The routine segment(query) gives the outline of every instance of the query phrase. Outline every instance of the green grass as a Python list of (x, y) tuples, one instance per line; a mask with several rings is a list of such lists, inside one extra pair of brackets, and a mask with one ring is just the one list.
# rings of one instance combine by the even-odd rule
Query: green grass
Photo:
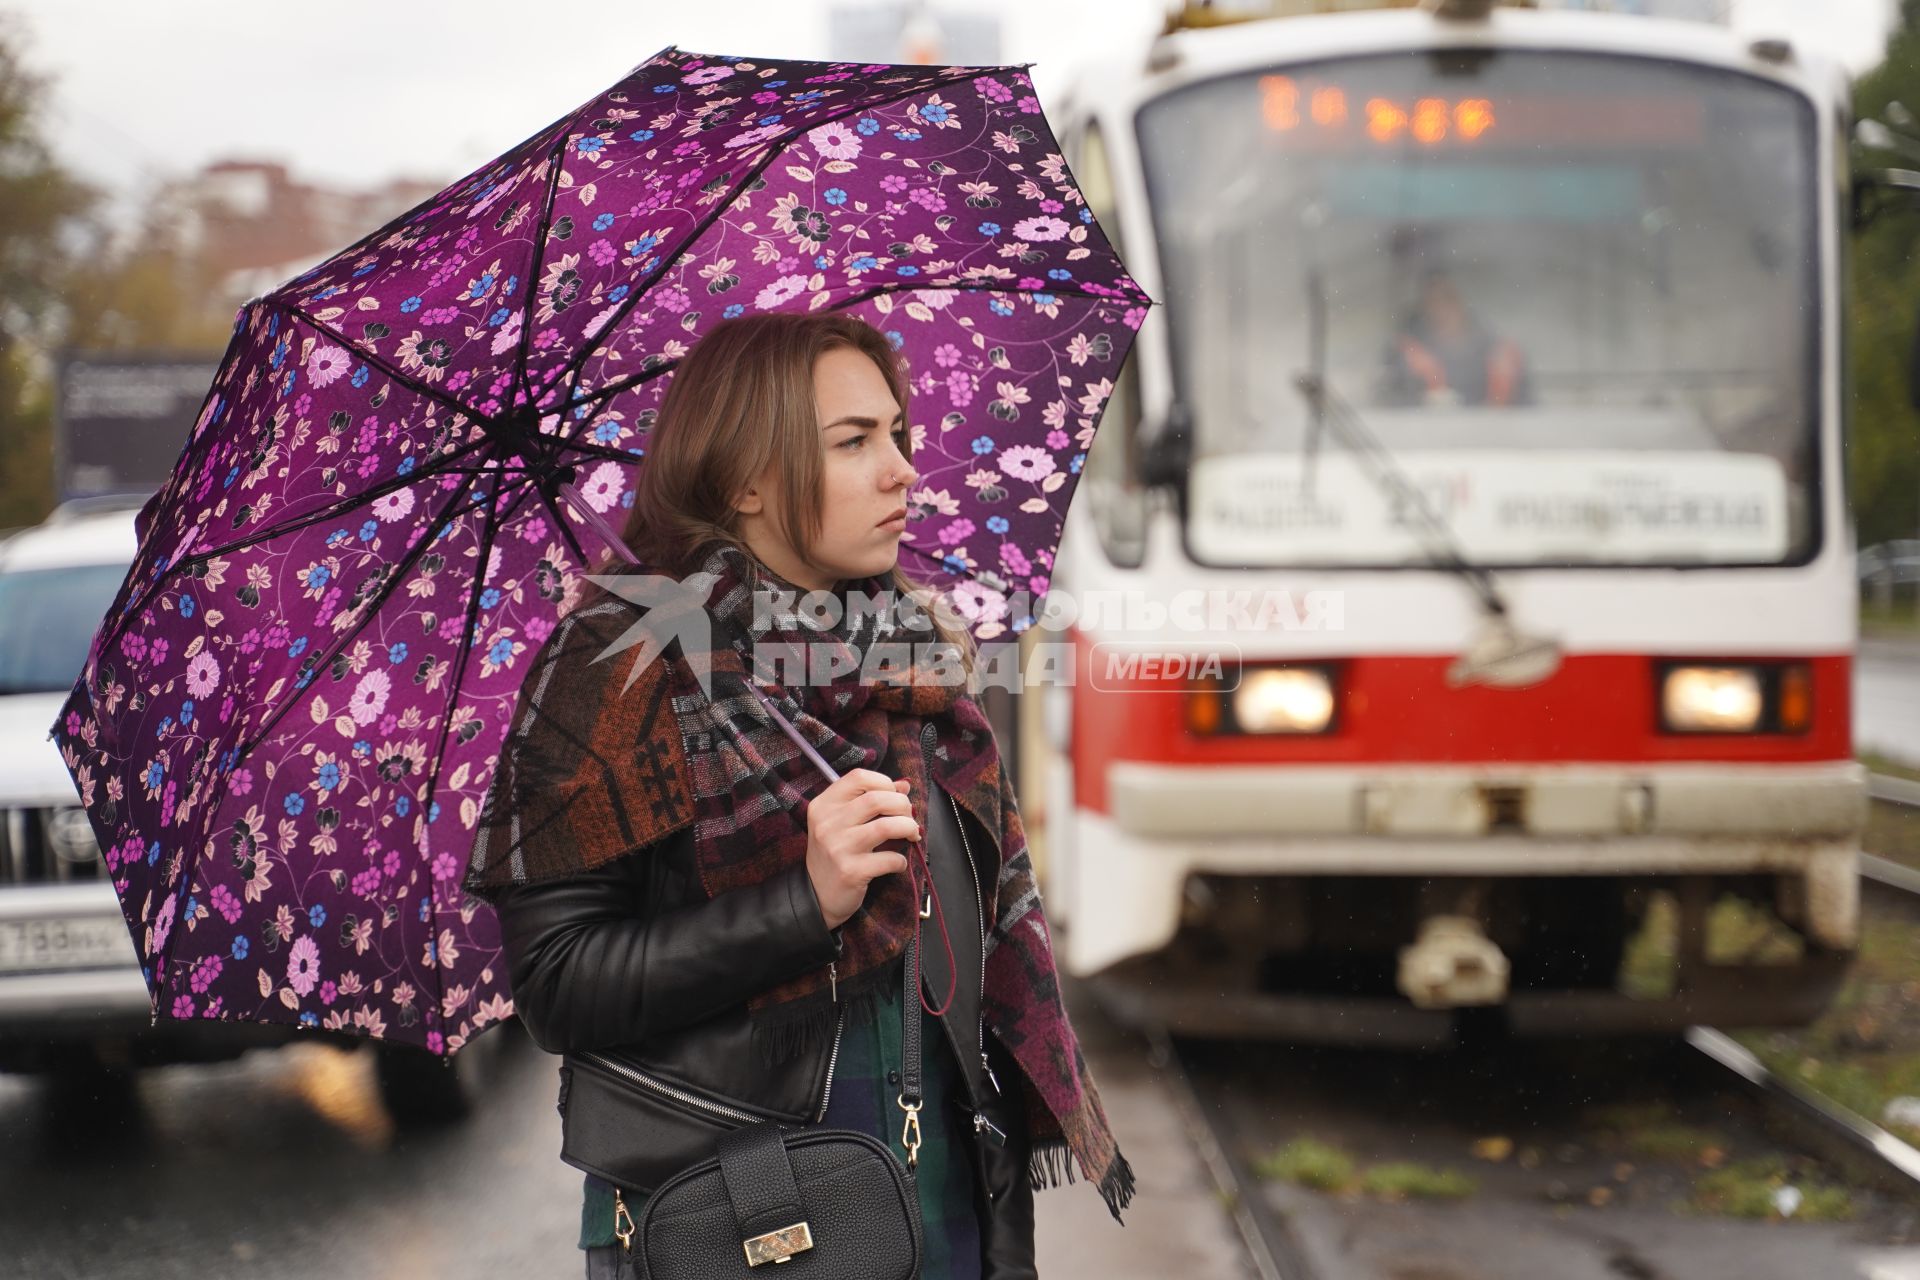
[[(1723, 896), (1708, 910), (1706, 956), (1710, 964), (1792, 965), (1804, 957), (1804, 942), (1769, 911), (1737, 897)], [(1677, 972), (1675, 962), (1679, 940), (1679, 911), (1671, 894), (1660, 890), (1649, 903), (1641, 928), (1627, 942), (1619, 986), (1626, 995), (1639, 999), (1659, 999), (1673, 995)]]
[(1901, 761), (1872, 752), (1859, 753), (1858, 760), (1872, 772), (1913, 781), (1920, 781), (1920, 765)]
[[(1920, 931), (1906, 920), (1869, 914), (1863, 917), (1859, 950), (1841, 991), (1820, 1018), (1803, 1029), (1736, 1032), (1737, 1038), (1777, 1074), (1800, 1083), (1869, 1120), (1880, 1123), (1888, 1102), (1897, 1097), (1920, 1095)], [(1920, 1142), (1920, 1131), (1888, 1125), (1901, 1138)]]
[(1727, 1139), (1719, 1132), (1677, 1120), (1676, 1109), (1671, 1102), (1637, 1102), (1617, 1104), (1592, 1110), (1586, 1115), (1586, 1124), (1626, 1151), (1642, 1158), (1689, 1164), (1705, 1163), (1728, 1146)]
[(1872, 637), (1903, 638), (1920, 637), (1920, 611), (1910, 597), (1897, 598), (1890, 607), (1883, 607), (1869, 596), (1862, 597), (1859, 613), (1859, 622), (1861, 634)]
[(1254, 1161), (1254, 1172), (1263, 1179), (1292, 1182), (1316, 1190), (1336, 1193), (1353, 1185), (1356, 1164), (1352, 1157), (1335, 1147), (1311, 1138), (1295, 1138), (1280, 1148)]
[(1456, 1170), (1426, 1166), (1411, 1162), (1388, 1162), (1370, 1167), (1361, 1178), (1361, 1188), (1367, 1192), (1389, 1200), (1412, 1199), (1462, 1199), (1470, 1196), (1478, 1189), (1477, 1179)]
[[(1752, 1219), (1785, 1219), (1826, 1222), (1851, 1220), (1858, 1210), (1847, 1188), (1829, 1184), (1804, 1171), (1797, 1173), (1785, 1156), (1772, 1155), (1739, 1162), (1700, 1176), (1685, 1207), (1693, 1213)], [(1786, 1186), (1798, 1191), (1800, 1199), (1790, 1215), (1783, 1213), (1779, 1193)]]
[(1477, 1179), (1456, 1170), (1403, 1161), (1385, 1162), (1362, 1169), (1352, 1156), (1333, 1145), (1308, 1137), (1297, 1138), (1252, 1162), (1255, 1174), (1264, 1179), (1285, 1181), (1330, 1194), (1361, 1193), (1388, 1200), (1423, 1199), (1462, 1199), (1477, 1191)]

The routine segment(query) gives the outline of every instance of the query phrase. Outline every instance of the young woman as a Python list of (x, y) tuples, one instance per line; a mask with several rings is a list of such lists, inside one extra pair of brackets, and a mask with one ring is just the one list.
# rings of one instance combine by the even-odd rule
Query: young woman
[[(1049, 937), (1016, 805), (990, 726), (965, 686), (976, 655), (966, 629), (925, 604), (930, 596), (898, 564), (915, 472), (905, 372), (885, 335), (846, 313), (772, 313), (721, 322), (680, 363), (652, 428), (624, 536), (643, 566), (601, 565), (602, 572), (663, 574), (698, 591), (710, 643), (679, 627), (673, 646), (605, 662), (644, 614), (620, 592), (587, 587), (542, 647), (526, 677), (470, 862), (467, 885), (497, 905), (517, 1013), (542, 1048), (564, 1054), (619, 1047), (695, 1097), (680, 1113), (663, 1113), (655, 1149), (662, 1177), (710, 1153), (712, 1130), (692, 1118), (704, 1099), (871, 1132), (905, 1160), (900, 1106), (901, 960), (909, 929), (920, 937), (924, 1097), (915, 1175), (925, 1238), (924, 1277), (1033, 1277), (1033, 1192), (1081, 1169), (1118, 1217), (1134, 1189), (1060, 1000)], [(653, 1186), (617, 1187), (587, 1176), (580, 1238), (589, 1277), (625, 1275), (636, 1264), (625, 1236)], [(831, 785), (760, 708), (745, 683), (751, 675), (842, 777)], [(779, 668), (779, 684), (766, 683), (767, 654), (810, 658)], [(823, 623), (804, 606), (832, 602)]]

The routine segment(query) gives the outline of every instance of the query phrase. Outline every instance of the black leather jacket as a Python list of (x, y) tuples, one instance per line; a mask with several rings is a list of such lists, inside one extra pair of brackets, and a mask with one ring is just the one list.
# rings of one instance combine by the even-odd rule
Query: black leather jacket
[[(572, 1066), (583, 1053), (652, 1085), (662, 1105), (648, 1119), (659, 1161), (652, 1184), (710, 1154), (715, 1133), (744, 1119), (717, 1114), (717, 1107), (802, 1125), (823, 1116), (839, 1040), (770, 1067), (751, 1046), (746, 1000), (783, 980), (833, 963), (840, 948), (837, 930), (829, 931), (804, 864), (708, 900), (700, 885), (689, 826), (644, 852), (577, 876), (505, 890), (496, 901), (516, 1010), (535, 1043), (563, 1056), (563, 1109)], [(985, 1280), (1021, 1280), (1036, 1276), (1033, 1252), (1033, 1192), (1027, 1177), (1029, 1138), (1014, 1060), (981, 1018), (980, 929), (964, 934), (977, 902), (983, 922), (995, 919), (996, 842), (934, 782), (936, 804), (929, 809), (928, 850), (957, 965), (953, 1002), (942, 1019), (972, 1095), (976, 1184)], [(947, 994), (943, 951), (925, 977), (936, 1003)], [(939, 935), (928, 929), (921, 944), (923, 970)], [(566, 1122), (591, 1132), (593, 1117), (575, 1114)], [(579, 1090), (572, 1110), (597, 1094)], [(971, 865), (977, 897), (966, 886)]]

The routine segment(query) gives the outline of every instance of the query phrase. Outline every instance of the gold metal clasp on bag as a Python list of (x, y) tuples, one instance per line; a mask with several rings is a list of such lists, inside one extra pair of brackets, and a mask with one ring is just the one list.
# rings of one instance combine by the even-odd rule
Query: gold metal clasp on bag
[(615, 1216), (614, 1233), (621, 1243), (623, 1252), (630, 1252), (632, 1239), (635, 1232), (635, 1226), (618, 1188), (615, 1188)]
[(809, 1221), (802, 1221), (743, 1241), (747, 1264), (752, 1267), (768, 1262), (783, 1263), (790, 1260), (792, 1255), (813, 1248)]
[(917, 1166), (917, 1153), (921, 1143), (919, 1115), (923, 1102), (906, 1104), (903, 1094), (897, 1094), (898, 1105), (906, 1112), (901, 1139), (903, 1146), (907, 1152), (907, 1164), (910, 1169)]

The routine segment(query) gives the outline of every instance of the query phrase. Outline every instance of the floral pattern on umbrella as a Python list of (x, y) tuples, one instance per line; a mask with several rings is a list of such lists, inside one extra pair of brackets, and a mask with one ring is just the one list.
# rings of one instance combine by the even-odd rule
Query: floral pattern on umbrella
[(615, 86), (424, 204), (247, 307), (170, 479), (138, 515), (140, 550), (53, 731), (90, 816), (162, 1016), (272, 1020), (413, 1043), (447, 1054), (511, 1012), (495, 916), (458, 885), (526, 664), (596, 565), (592, 515), (618, 524), (675, 362), (717, 321), (751, 311), (850, 308), (886, 332), (909, 369), (916, 468), (902, 563), (949, 593), (983, 640), (1029, 627), (1094, 429), (1150, 301), (1125, 271), (1079, 195), (1021, 67), (921, 67), (709, 57), (669, 47)]

